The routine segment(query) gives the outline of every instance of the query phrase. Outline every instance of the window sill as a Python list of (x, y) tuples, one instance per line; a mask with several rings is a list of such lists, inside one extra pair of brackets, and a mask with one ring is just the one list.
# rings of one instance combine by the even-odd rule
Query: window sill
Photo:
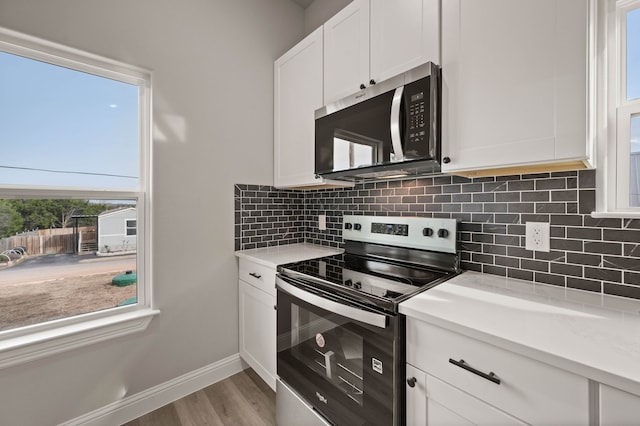
[(7, 338), (0, 341), (0, 369), (32, 361), (52, 355), (111, 339), (142, 331), (146, 329), (154, 316), (158, 315), (161, 311), (147, 308), (130, 311), (124, 313), (36, 332)]

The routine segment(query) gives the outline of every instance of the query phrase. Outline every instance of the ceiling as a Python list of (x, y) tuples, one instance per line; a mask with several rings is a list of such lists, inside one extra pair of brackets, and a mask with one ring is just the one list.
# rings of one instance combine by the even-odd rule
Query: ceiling
[(291, 0), (295, 3), (306, 9), (313, 1), (314, 0)]

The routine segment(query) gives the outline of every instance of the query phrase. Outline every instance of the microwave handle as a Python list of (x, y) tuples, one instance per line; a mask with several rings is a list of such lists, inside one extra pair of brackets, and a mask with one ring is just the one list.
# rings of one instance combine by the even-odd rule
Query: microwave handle
[(394, 95), (392, 100), (390, 120), (391, 140), (394, 153), (392, 161), (400, 161), (404, 160), (400, 130), (400, 110), (404, 86), (402, 86), (395, 89)]
[(387, 325), (387, 319), (385, 315), (372, 312), (342, 304), (322, 297), (306, 291), (290, 284), (285, 281), (280, 277), (276, 277), (276, 284), (279, 289), (289, 294), (310, 304), (347, 318), (385, 329)]

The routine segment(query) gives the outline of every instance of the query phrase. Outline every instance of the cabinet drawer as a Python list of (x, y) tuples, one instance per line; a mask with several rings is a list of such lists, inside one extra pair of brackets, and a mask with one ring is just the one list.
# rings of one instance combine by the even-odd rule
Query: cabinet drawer
[[(588, 379), (477, 340), (419, 321), (407, 319), (407, 361), (431, 375), (512, 415), (522, 421), (534, 424), (588, 424)], [(490, 373), (494, 373), (499, 384), (490, 380)]]
[(239, 279), (270, 294), (275, 296), (276, 292), (275, 287), (275, 280), (276, 270), (272, 268), (258, 264), (243, 258), (240, 258), (239, 263)]

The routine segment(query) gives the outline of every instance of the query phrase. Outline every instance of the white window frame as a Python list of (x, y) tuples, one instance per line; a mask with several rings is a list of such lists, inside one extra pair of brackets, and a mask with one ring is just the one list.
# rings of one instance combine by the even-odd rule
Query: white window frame
[[(134, 237), (137, 236), (137, 224), (137, 219), (125, 219), (125, 237), (134, 236)], [(136, 232), (136, 233), (132, 234), (129, 234), (129, 230), (132, 229)], [(131, 226), (129, 225), (129, 221), (130, 222), (133, 221), (135, 225)]]
[(160, 313), (152, 305), (151, 248), (151, 214), (150, 210), (151, 188), (151, 125), (152, 75), (150, 71), (6, 29), (0, 27), (0, 50), (45, 62), (136, 85), (139, 87), (140, 121), (140, 176), (138, 189), (133, 191), (89, 188), (52, 188), (34, 186), (0, 185), (0, 198), (45, 198), (49, 199), (64, 198), (99, 200), (103, 199), (124, 200), (135, 200), (137, 209), (137, 303), (8, 330), (0, 332), (0, 368), (8, 367), (117, 337), (145, 330), (154, 316)]
[(640, 8), (640, 0), (605, 0), (597, 2), (598, 25), (597, 30), (598, 55), (596, 67), (598, 75), (597, 104), (598, 125), (596, 130), (598, 143), (598, 167), (596, 189), (596, 211), (591, 214), (595, 217), (640, 218), (640, 207), (629, 207), (630, 167), (630, 121), (633, 114), (640, 114), (640, 99), (627, 101), (626, 72), (626, 13), (630, 10)]

